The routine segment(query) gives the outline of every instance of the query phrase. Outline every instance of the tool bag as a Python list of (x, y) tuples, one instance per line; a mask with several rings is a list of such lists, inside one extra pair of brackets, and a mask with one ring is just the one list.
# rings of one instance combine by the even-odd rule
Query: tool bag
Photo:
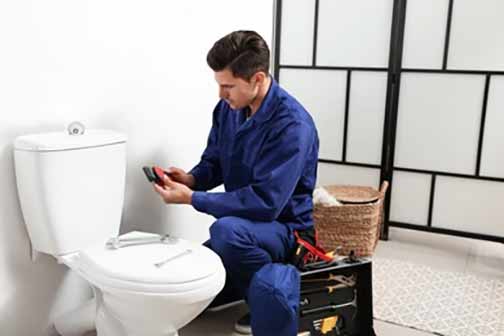
[(296, 239), (296, 246), (293, 254), (291, 258), (290, 263), (299, 269), (303, 269), (307, 264), (312, 263), (323, 261), (327, 262), (331, 262), (333, 259), (333, 253), (327, 253), (324, 249), (317, 245), (318, 238), (314, 227), (306, 230), (300, 231), (293, 231)]
[(341, 260), (328, 262), (322, 261), (305, 264), (301, 271), (300, 303), (298, 312), (299, 316), (298, 325), (298, 336), (333, 336), (337, 335), (356, 336), (374, 336), (373, 324), (371, 260), (359, 259), (352, 255)]
[[(290, 265), (278, 264), (267, 264), (253, 276), (249, 291), (255, 293), (253, 297), (249, 297), (249, 307), (262, 317), (250, 320), (254, 334), (265, 336), (294, 335), (303, 336), (374, 336), (373, 326), (372, 305), (371, 260), (358, 258), (352, 253), (347, 257), (335, 258), (316, 245), (316, 231), (312, 229), (295, 233), (298, 245), (291, 261), (297, 268)], [(267, 307), (278, 306), (278, 302), (283, 302), (282, 309), (268, 311)]]

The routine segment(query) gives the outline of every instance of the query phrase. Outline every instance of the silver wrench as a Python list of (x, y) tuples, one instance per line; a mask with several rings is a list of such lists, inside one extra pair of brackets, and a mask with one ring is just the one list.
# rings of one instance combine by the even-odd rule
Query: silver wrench
[(129, 238), (114, 237), (109, 239), (106, 243), (106, 247), (110, 249), (117, 249), (130, 246), (149, 244), (156, 243), (171, 243), (177, 240), (173, 238), (167, 234), (160, 236), (156, 236)]
[(168, 258), (162, 261), (156, 263), (153, 265), (159, 268), (163, 266), (167, 263), (183, 256), (188, 254), (192, 253), (192, 250), (190, 249), (186, 249), (186, 250)]

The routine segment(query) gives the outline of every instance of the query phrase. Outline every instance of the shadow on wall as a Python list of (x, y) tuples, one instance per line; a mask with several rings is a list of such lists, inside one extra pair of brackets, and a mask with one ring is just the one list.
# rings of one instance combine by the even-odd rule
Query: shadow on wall
[(200, 213), (188, 205), (172, 204), (168, 205), (164, 203), (162, 199), (155, 191), (152, 185), (147, 181), (142, 170), (142, 166), (148, 166), (156, 164), (161, 164), (165, 162), (172, 162), (171, 157), (163, 147), (158, 147), (151, 150), (142, 149), (142, 155), (133, 156), (133, 159), (128, 160), (127, 177), (125, 199), (121, 229), (121, 234), (134, 230), (150, 232), (162, 234), (166, 234), (198, 242), (205, 241), (208, 237), (208, 226), (215, 220), (211, 216)]
[(126, 189), (121, 232), (126, 232), (136, 230), (163, 234), (170, 233), (167, 224), (173, 221), (173, 214), (170, 210), (171, 206), (167, 206), (160, 197), (154, 190), (153, 186), (147, 181), (142, 170), (142, 165), (151, 165), (158, 161), (166, 155), (159, 150), (154, 150), (147, 155), (142, 156), (142, 162), (138, 162), (134, 159), (128, 161)]
[[(13, 141), (21, 132), (3, 132), (1, 141), (5, 144), (0, 153), (0, 211), (1, 216), (0, 237), (0, 285), (3, 298), (0, 302), (0, 329), (3, 335), (54, 335), (51, 326), (51, 314), (58, 314), (60, 309), (65, 310), (76, 306), (83, 297), (89, 297), (90, 291), (79, 278), (69, 291), (73, 298), (69, 298), (61, 294), (66, 292), (67, 267), (58, 264), (52, 256), (41, 255), (35, 263), (31, 261), (31, 251), (29, 237), (24, 222), (18, 198), (14, 168)], [(37, 126), (36, 130), (24, 129), (22, 134), (40, 132), (41, 128)]]
[[(123, 111), (114, 110), (110, 110), (101, 115), (97, 121), (97, 128), (103, 129), (114, 130), (123, 133), (127, 136), (127, 142), (126, 146), (127, 154), (127, 159), (126, 180), (124, 201), (121, 224), (121, 234), (135, 230), (162, 234), (166, 233), (170, 233), (166, 224), (173, 220), (173, 216), (169, 206), (166, 206), (146, 178), (141, 167), (162, 163), (160, 162), (169, 162), (169, 156), (165, 148), (158, 145), (159, 141), (148, 141), (152, 135), (149, 134), (147, 130), (140, 127), (133, 127), (133, 122), (124, 115)], [(149, 143), (154, 143), (157, 145), (149, 145)]]
[(164, 134), (165, 126), (148, 122), (143, 123), (130, 119), (125, 111), (109, 110), (99, 115), (94, 127), (98, 128), (116, 130), (127, 135), (127, 164), (125, 197), (122, 218), (121, 233), (126, 233), (135, 230), (163, 234), (167, 233), (175, 236), (200, 242), (208, 239), (208, 226), (214, 221), (212, 217), (198, 212), (190, 206), (184, 205), (166, 205), (145, 178), (142, 168), (144, 166), (160, 165), (167, 169), (170, 164), (177, 165), (185, 169), (190, 169), (199, 159), (200, 154), (199, 149), (195, 162), (186, 163), (187, 156), (195, 152), (192, 148), (184, 151), (184, 138), (180, 139), (172, 134)]

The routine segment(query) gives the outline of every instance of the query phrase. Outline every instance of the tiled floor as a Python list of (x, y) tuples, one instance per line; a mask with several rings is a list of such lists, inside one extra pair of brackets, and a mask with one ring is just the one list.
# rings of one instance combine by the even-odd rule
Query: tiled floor
[[(443, 270), (465, 272), (487, 277), (504, 279), (504, 245), (500, 244), (415, 231), (391, 228), (390, 232), (389, 241), (380, 241), (375, 254), (376, 256), (390, 258), (424, 264)], [(240, 335), (233, 332), (233, 322), (246, 311), (246, 307), (242, 305), (222, 311), (213, 313), (209, 312), (205, 313), (180, 331), (180, 336), (235, 336)], [(375, 320), (375, 330), (378, 336), (426, 336), (432, 334)]]

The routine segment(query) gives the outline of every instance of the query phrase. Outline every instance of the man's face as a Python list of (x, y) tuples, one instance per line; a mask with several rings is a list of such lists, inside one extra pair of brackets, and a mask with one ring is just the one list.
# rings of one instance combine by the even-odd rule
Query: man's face
[(232, 72), (228, 69), (223, 69), (225, 70), (215, 72), (215, 79), (219, 86), (219, 97), (224, 100), (234, 109), (241, 109), (249, 105), (258, 94), (258, 86), (254, 75), (249, 81), (233, 76)]

